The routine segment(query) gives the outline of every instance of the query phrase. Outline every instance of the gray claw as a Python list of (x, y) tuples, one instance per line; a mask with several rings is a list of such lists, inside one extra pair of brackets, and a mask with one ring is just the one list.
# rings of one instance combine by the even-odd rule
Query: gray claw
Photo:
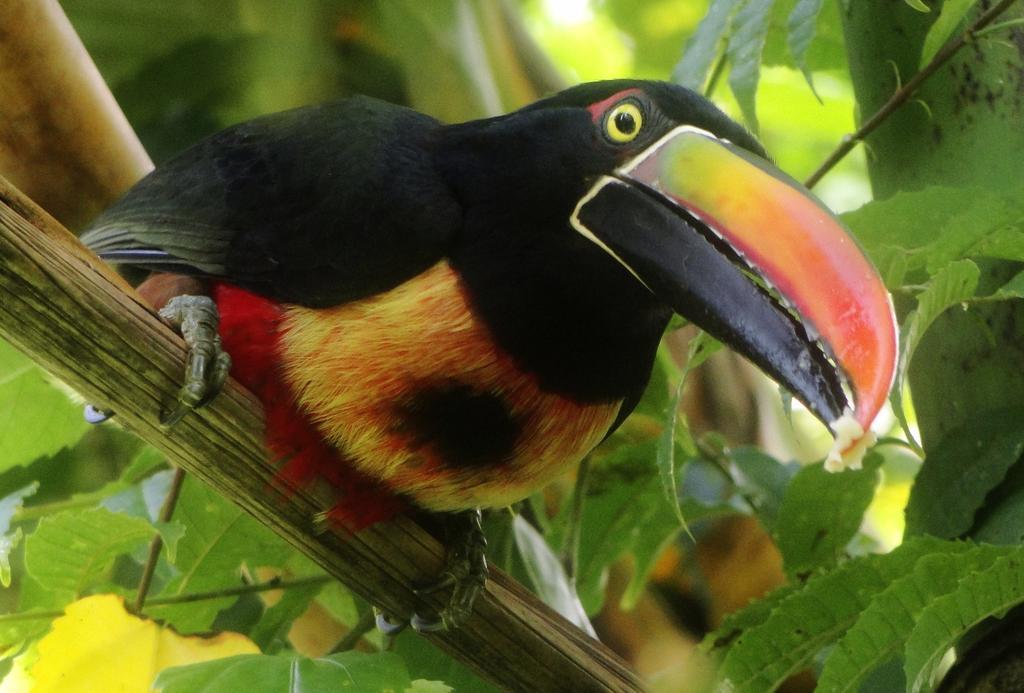
[[(220, 392), (230, 373), (232, 363), (230, 355), (226, 352), (220, 350), (217, 354), (209, 370), (207, 385), (207, 391), (202, 400), (198, 403), (197, 408), (205, 406)], [(218, 335), (218, 348), (220, 343)]]
[(83, 416), (86, 422), (93, 425), (98, 425), (110, 419), (114, 415), (114, 411), (99, 409), (91, 404), (86, 404), (83, 411)]
[(409, 624), (417, 633), (423, 633), (436, 632), (446, 630), (448, 626), (442, 617), (438, 617), (426, 618), (417, 613), (414, 613)]
[(418, 596), (424, 596), (429, 595), (455, 585), (458, 581), (458, 577), (451, 571), (445, 571), (436, 581), (423, 585), (419, 586), (414, 589), (414, 593)]
[(376, 626), (381, 633), (386, 636), (392, 637), (404, 630), (409, 623), (404, 621), (397, 623), (390, 620), (389, 616), (382, 611), (375, 608), (375, 620)]
[(166, 426), (174, 425), (190, 411), (203, 406), (214, 398), (226, 380), (231, 368), (230, 356), (222, 350), (220, 337), (218, 333), (219, 315), (214, 301), (208, 296), (183, 295), (172, 298), (159, 312), (160, 316), (179, 330), (188, 347), (188, 353), (185, 371), (185, 380), (179, 393), (176, 406), (161, 417), (161, 423)]

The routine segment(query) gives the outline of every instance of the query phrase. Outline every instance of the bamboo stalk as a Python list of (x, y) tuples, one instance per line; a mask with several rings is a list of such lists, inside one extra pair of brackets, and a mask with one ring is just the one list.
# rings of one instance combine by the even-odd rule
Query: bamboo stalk
[(150, 160), (56, 0), (3, 0), (0, 4), (0, 64), (3, 76), (0, 80), (0, 172), (70, 228), (78, 228), (120, 196), (129, 187), (153, 167)]

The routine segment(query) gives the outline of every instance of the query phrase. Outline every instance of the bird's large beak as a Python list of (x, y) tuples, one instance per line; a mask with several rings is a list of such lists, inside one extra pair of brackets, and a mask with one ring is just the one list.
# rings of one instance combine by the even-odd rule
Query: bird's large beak
[[(642, 283), (680, 314), (745, 356), (789, 390), (837, 434), (837, 447), (830, 459), (832, 468), (842, 466), (838, 453), (850, 452), (885, 402), (896, 369), (897, 335), (890, 298), (876, 271), (839, 220), (806, 189), (766, 161), (704, 131), (681, 125), (609, 176), (602, 177), (580, 201), (571, 219), (574, 227), (625, 265)], [(843, 385), (851, 392), (856, 409), (849, 408)]]

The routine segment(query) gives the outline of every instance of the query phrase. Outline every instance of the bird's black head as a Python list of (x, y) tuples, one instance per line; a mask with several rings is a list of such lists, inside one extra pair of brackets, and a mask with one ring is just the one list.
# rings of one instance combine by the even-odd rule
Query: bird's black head
[(678, 125), (692, 125), (727, 140), (762, 157), (767, 158), (764, 148), (747, 130), (726, 115), (706, 98), (687, 88), (664, 82), (620, 79), (579, 84), (524, 108), (520, 113), (543, 109), (585, 109), (593, 126), (594, 148), (603, 150), (610, 158), (621, 160), (639, 152)]
[(686, 88), (663, 82), (632, 80), (608, 80), (575, 86), (504, 116), (449, 126), (444, 133), (444, 166), (455, 173), (448, 176), (464, 204), (493, 204), (537, 216), (551, 214), (562, 215), (573, 208), (588, 187), (598, 176), (609, 174), (679, 125), (691, 125), (734, 143), (759, 156), (767, 157), (762, 147), (752, 135), (706, 99)]
[[(606, 286), (628, 293), (622, 281), (623, 268), (656, 299), (744, 354), (805, 402), (818, 417), (829, 423), (839, 420), (848, 406), (843, 380), (856, 400), (856, 422), (865, 428), (884, 402), (894, 372), (895, 330), (888, 295), (872, 267), (838, 220), (807, 190), (773, 166), (754, 137), (701, 96), (685, 88), (659, 82), (618, 80), (578, 85), (508, 115), (443, 128), (440, 168), (467, 213), (467, 244), (486, 248), (480, 257), (518, 257), (521, 262), (549, 269), (560, 260), (569, 285), (585, 272), (600, 275), (584, 282), (590, 292), (607, 275)], [(581, 263), (554, 259), (568, 235), (594, 244), (577, 253)], [(604, 300), (619, 313), (640, 302), (620, 300), (606, 290)], [(602, 263), (593, 262), (593, 245), (604, 251)], [(582, 292), (547, 288), (579, 298)], [(525, 273), (515, 279), (522, 285), (533, 277)], [(588, 320), (601, 320), (594, 309)]]

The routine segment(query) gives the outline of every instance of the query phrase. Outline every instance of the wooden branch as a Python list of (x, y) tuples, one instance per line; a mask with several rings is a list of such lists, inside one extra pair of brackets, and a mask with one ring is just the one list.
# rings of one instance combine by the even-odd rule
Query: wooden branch
[(99, 213), (153, 167), (151, 162), (56, 0), (1, 0), (0, 11), (0, 59), (0, 172), (70, 227), (77, 228)]
[[(393, 613), (410, 613), (415, 601), (411, 586), (434, 577), (442, 565), (443, 549), (428, 533), (406, 518), (372, 527), (351, 538), (318, 530), (313, 518), (332, 503), (309, 489), (283, 491), (263, 453), (261, 408), (255, 398), (232, 380), (212, 404), (168, 430), (158, 425), (159, 412), (170, 405), (181, 382), (185, 352), (183, 342), (144, 305), (121, 279), (8, 182), (0, 178), (0, 335), (91, 401), (115, 409), (119, 423), (165, 453), (171, 461), (207, 483), (285, 538), (359, 595)], [(560, 617), (501, 571), (494, 570), (470, 620), (458, 630), (424, 636), (492, 681), (514, 690), (641, 691), (639, 678), (618, 657)]]

